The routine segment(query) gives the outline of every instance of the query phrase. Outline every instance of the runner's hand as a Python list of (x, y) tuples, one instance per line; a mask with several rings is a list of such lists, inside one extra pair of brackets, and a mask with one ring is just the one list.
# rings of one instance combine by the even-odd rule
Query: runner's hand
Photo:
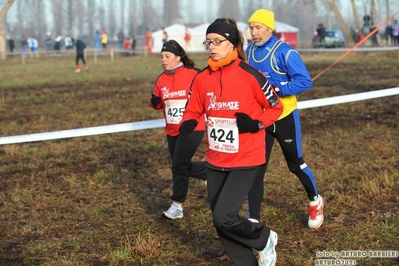
[(161, 103), (161, 98), (156, 96), (152, 96), (151, 101), (152, 105), (155, 107)]
[(237, 112), (235, 115), (237, 116), (237, 126), (240, 133), (245, 133), (249, 132), (253, 133), (258, 131), (259, 129), (259, 122), (258, 120), (254, 120), (248, 115), (244, 113)]
[(184, 121), (181, 125), (180, 124), (179, 131), (182, 136), (186, 136), (190, 134), (194, 130), (198, 123), (195, 119), (191, 119), (186, 121)]

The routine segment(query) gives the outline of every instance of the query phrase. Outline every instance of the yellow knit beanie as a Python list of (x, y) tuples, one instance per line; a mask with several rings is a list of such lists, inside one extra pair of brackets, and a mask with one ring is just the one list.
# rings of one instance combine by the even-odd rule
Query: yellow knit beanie
[(274, 13), (271, 11), (264, 9), (258, 9), (258, 10), (254, 12), (251, 16), (248, 21), (248, 23), (254, 22), (258, 22), (263, 24), (272, 30), (275, 30), (275, 26)]

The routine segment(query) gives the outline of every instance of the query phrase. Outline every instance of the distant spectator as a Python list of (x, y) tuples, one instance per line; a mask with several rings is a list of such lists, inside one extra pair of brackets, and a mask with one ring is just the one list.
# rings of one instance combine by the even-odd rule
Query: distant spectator
[[(358, 43), (362, 41), (365, 37), (363, 33), (358, 29), (356, 27), (354, 34), (353, 38), (354, 38), (355, 43)], [(363, 46), (363, 45), (364, 44), (360, 45)]]
[(29, 38), (28, 39), (28, 44), (30, 48), (31, 54), (31, 56), (39, 56), (38, 51), (38, 42), (36, 38), (31, 37)]
[[(371, 38), (372, 46), (379, 46), (377, 38), (378, 32), (377, 30), (374, 34), (372, 34)], [(370, 29), (369, 28), (370, 32), (370, 33), (374, 31), (377, 27), (372, 23)]]
[(24, 37), (26, 36), (22, 36), (21, 39), (21, 51), (23, 56), (25, 57), (26, 55), (26, 51), (28, 44), (28, 42), (26, 38)]
[(163, 28), (162, 27), (162, 32), (163, 36), (162, 34), (163, 38), (162, 36), (162, 42), (164, 43), (168, 41), (168, 35), (165, 29)]
[(104, 50), (107, 49), (108, 38), (106, 30), (103, 30), (101, 35), (101, 39), (102, 47)]
[(97, 53), (100, 53), (101, 51), (101, 35), (99, 31), (97, 30), (94, 38), (94, 42)]
[(186, 26), (184, 39), (185, 41), (185, 49), (187, 53), (190, 49), (191, 51), (191, 42), (190, 44), (191, 39), (191, 35), (187, 27)]
[(64, 39), (64, 42), (66, 50), (70, 50), (73, 49), (74, 43), (74, 41), (71, 34), (67, 35)]
[(14, 38), (12, 35), (8, 41), (8, 44), (10, 53), (14, 53), (13, 52), (15, 48), (15, 43)]
[(54, 49), (58, 55), (59, 53), (60, 55), (61, 46), (62, 38), (60, 34), (56, 34), (56, 38), (54, 40)]
[(125, 52), (121, 54), (124, 56), (130, 56), (131, 50), (131, 40), (128, 38), (127, 37), (123, 43), (124, 51)]
[(28, 45), (29, 49), (29, 50), (31, 53), (32, 55), (33, 51), (33, 38), (31, 37), (30, 36), (27, 40)]
[(124, 34), (122, 30), (123, 29), (119, 29), (117, 35), (119, 45), (119, 49), (122, 50), (123, 50), (125, 38)]
[[(316, 29), (313, 33), (312, 43), (312, 47), (315, 49), (317, 49), (321, 47), (320, 44), (320, 39)], [(313, 55), (317, 55), (318, 52), (317, 51), (313, 51), (312, 53)]]
[(131, 39), (131, 45), (132, 55), (136, 55), (136, 40), (134, 34)]
[(386, 46), (388, 46), (392, 44), (393, 42), (392, 28), (392, 24), (389, 20), (385, 29)]
[(313, 37), (312, 42), (313, 48), (319, 48), (321, 47), (320, 36), (319, 37), (318, 33), (317, 29), (316, 29), (313, 34)]
[(38, 49), (39, 47), (38, 42), (36, 38), (33, 38), (33, 51), (36, 56), (39, 57)]
[(88, 70), (88, 65), (85, 60), (84, 55), (84, 50), (86, 47), (85, 43), (78, 37), (76, 43), (76, 65), (74, 72), (79, 74), (80, 70), (79, 60), (83, 60), (82, 61), (84, 65), (85, 70)]
[(46, 39), (45, 39), (46, 55), (50, 55), (52, 53), (53, 47), (53, 42), (51, 37), (51, 33), (49, 32), (47, 32)]
[(323, 47), (324, 46), (325, 36), (326, 31), (324, 26), (321, 22), (318, 26), (317, 31), (317, 33), (319, 37), (320, 43), (320, 47)]
[(152, 52), (152, 34), (151, 32), (147, 27), (145, 36), (146, 42), (146, 51), (148, 52)]
[(398, 20), (395, 20), (394, 23), (394, 24), (392, 27), (393, 45), (395, 46), (399, 46), (399, 25)]

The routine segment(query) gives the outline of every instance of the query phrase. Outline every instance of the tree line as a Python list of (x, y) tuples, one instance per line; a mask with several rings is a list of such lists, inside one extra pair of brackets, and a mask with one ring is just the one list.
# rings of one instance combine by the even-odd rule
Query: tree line
[[(33, 36), (40, 42), (44, 42), (47, 33), (66, 35), (70, 33), (81, 36), (88, 41), (92, 41), (96, 30), (106, 29), (111, 39), (117, 34), (118, 29), (123, 29), (126, 35), (144, 36), (146, 29), (155, 30), (177, 23), (192, 25), (213, 21), (216, 17), (231, 17), (239, 21), (246, 22), (249, 17), (256, 9), (265, 8), (272, 10), (275, 14), (276, 20), (289, 24), (299, 28), (301, 41), (311, 40), (313, 31), (319, 23), (332, 27), (342, 29), (347, 39), (350, 39), (350, 28), (355, 27), (360, 28), (364, 14), (370, 15), (375, 24), (382, 22), (390, 15), (390, 5), (393, 0), (351, 0), (349, 6), (347, 0), (281, 0), (277, 1), (267, 0), (201, 0), (205, 9), (198, 11), (196, 1), (186, 0), (55, 0), (48, 1), (43, 0), (0, 0), (0, 21), (4, 22), (0, 24), (0, 53), (3, 54), (2, 50), (5, 44), (5, 35), (12, 36), (17, 40), (22, 36)], [(6, 15), (11, 5), (15, 5), (13, 15)], [(344, 13), (348, 10), (348, 5), (353, 11)]]

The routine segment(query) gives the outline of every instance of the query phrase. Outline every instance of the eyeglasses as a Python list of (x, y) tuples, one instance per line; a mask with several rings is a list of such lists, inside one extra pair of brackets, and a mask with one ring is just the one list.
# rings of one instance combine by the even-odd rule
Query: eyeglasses
[(207, 40), (202, 43), (207, 47), (211, 46), (209, 45), (212, 44), (216, 46), (220, 46), (222, 42), (227, 41), (227, 39), (222, 40), (217, 39), (213, 40)]

